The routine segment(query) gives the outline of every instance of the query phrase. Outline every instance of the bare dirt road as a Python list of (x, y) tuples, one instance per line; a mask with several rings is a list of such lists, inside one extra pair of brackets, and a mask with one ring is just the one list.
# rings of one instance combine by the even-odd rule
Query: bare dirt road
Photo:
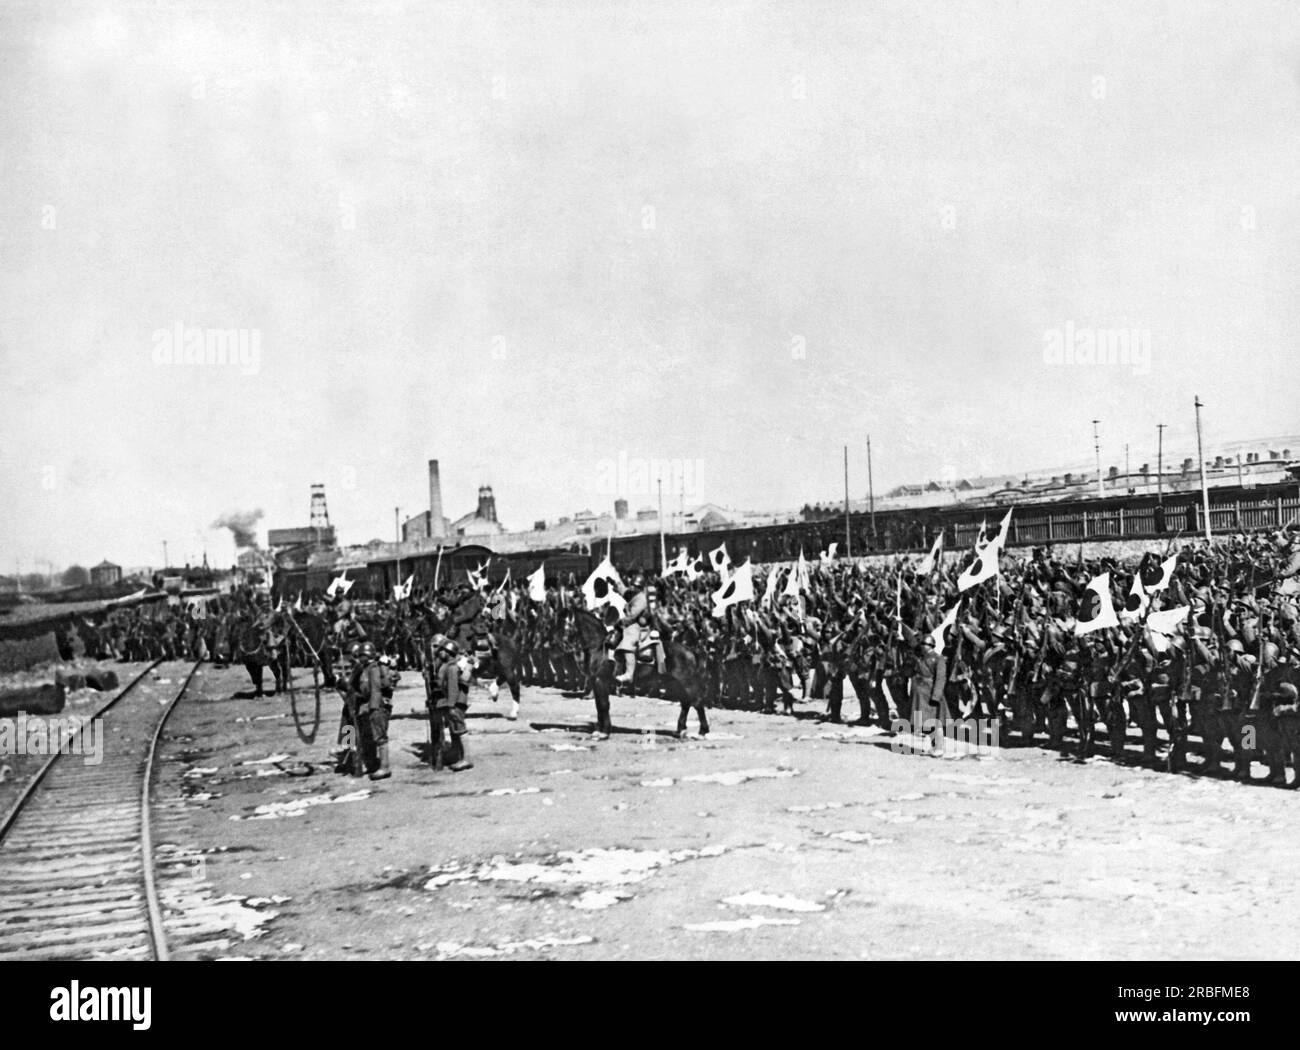
[(427, 765), (422, 683), (408, 671), (395, 699), (393, 779), (373, 784), (329, 771), (340, 704), (328, 701), (315, 744), (300, 742), (285, 698), (233, 699), (248, 683), (242, 670), (204, 668), (170, 722), (155, 797), (164, 816), (164, 895), (177, 958), (1101, 958), (1294, 958), (1300, 954), (1290, 877), (1298, 861), (1294, 792), (1093, 759), (1081, 764), (1036, 747), (1004, 750), (994, 756), (939, 758), (895, 753), (879, 730), (819, 724), (809, 704), (800, 719), (718, 710), (708, 739), (673, 740), (676, 709), (657, 699), (614, 699), (615, 736), (602, 742), (591, 737), (592, 704), (548, 690), (525, 690), (519, 722), (476, 687), (470, 713), (472, 771), (434, 773)]

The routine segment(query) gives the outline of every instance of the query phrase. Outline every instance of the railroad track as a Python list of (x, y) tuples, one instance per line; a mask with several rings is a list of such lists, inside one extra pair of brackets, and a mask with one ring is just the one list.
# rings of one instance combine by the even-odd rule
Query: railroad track
[[(186, 691), (199, 664), (153, 662), (91, 717), (101, 719), (102, 761), (88, 765), (81, 754), (51, 754), (0, 822), (0, 960), (123, 958), (167, 960), (168, 951), (156, 883), (150, 800), (155, 751), (167, 718)], [(159, 681), (149, 675), (160, 669)]]

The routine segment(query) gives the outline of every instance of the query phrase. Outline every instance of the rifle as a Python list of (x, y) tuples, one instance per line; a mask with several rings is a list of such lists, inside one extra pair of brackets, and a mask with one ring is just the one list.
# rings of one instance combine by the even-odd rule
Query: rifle
[(435, 770), (440, 769), (441, 751), (441, 734), (439, 729), (439, 739), (435, 742), (434, 738), (436, 714), (436, 700), (434, 694), (428, 659), (428, 641), (421, 641), (421, 670), (426, 690), (426, 704), (428, 716), (429, 734), (430, 760)]
[(1255, 717), (1259, 711), (1267, 630), (1267, 621), (1262, 611), (1259, 618), (1258, 632), (1259, 636), (1257, 660), (1254, 671), (1251, 698), (1248, 707), (1248, 716)]

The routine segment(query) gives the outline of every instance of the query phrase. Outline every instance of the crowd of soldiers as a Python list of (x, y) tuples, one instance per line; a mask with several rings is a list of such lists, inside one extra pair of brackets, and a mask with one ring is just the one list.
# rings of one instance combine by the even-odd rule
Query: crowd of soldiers
[[(1005, 726), (1001, 743), (1034, 742), (1086, 756), (1103, 727), (1116, 756), (1122, 754), (1128, 725), (1139, 727), (1144, 761), (1184, 769), (1192, 739), (1198, 739), (1202, 769), (1221, 772), (1225, 741), (1238, 777), (1249, 778), (1251, 760), (1263, 760), (1274, 783), (1285, 783), (1300, 754), (1300, 541), (1290, 529), (1180, 545), (1144, 559), (1061, 557), (1049, 547), (1018, 556), (1002, 554), (998, 574), (961, 594), (962, 559), (822, 560), (789, 585), (719, 611), (714, 601), (723, 578), (712, 571), (697, 575), (628, 573), (605, 601), (593, 604), (578, 579), (551, 580), (542, 592), (523, 580), (494, 586), (479, 579), (366, 605), (324, 596), (275, 605), (253, 593), (229, 596), (216, 611), (193, 607), (119, 609), (94, 628), (87, 646), (120, 659), (205, 658), (246, 663), (261, 693), (261, 666), (271, 666), (279, 689), (288, 683), (291, 665), (308, 666), (343, 698), (338, 768), (379, 778), (389, 776), (388, 719), (400, 670), (418, 668), (424, 681), (430, 729), (429, 762), (437, 768), (468, 769), (465, 716), (472, 682), (482, 680), (495, 702), (502, 684), (512, 689), (508, 718), (518, 717), (520, 683), (597, 693), (597, 732), (609, 735), (609, 694), (640, 692), (681, 702), (680, 734), (693, 707), (701, 735), (709, 733), (706, 707), (733, 707), (794, 715), (798, 704), (816, 702), (829, 723), (845, 721), (846, 682), (857, 701), (857, 721), (894, 733), (969, 718)], [(1081, 606), (1103, 572), (1115, 607), (1135, 614), (1099, 631), (1078, 631)], [(1151, 614), (1185, 607), (1189, 613), (1166, 635), (1146, 629)], [(1177, 567), (1152, 590), (1147, 571), (1173, 552)]]
[[(720, 576), (709, 572), (695, 579), (631, 573), (615, 591), (620, 603), (590, 609), (579, 580), (551, 581), (542, 597), (522, 581), (493, 586), (461, 584), (378, 605), (371, 612), (372, 642), (393, 661), (422, 668), (430, 707), (431, 762), (447, 750), (460, 756), (450, 768), (468, 768), (463, 757), (464, 715), (470, 682), (482, 677), (496, 700), (498, 685), (510, 682), (586, 690), (604, 672), (613, 693), (634, 691), (681, 701), (680, 733), (685, 731), (688, 705), (698, 711), (701, 735), (709, 732), (705, 707), (744, 707), (793, 715), (797, 705), (815, 700), (829, 723), (845, 721), (846, 682), (857, 699), (857, 720), (892, 732), (976, 717), (1009, 728), (1002, 745), (1023, 740), (1086, 756), (1103, 728), (1116, 755), (1122, 755), (1129, 724), (1139, 727), (1144, 761), (1184, 769), (1192, 739), (1199, 739), (1203, 770), (1221, 772), (1226, 741), (1237, 777), (1248, 778), (1252, 759), (1266, 763), (1270, 781), (1284, 784), (1300, 753), (1300, 616), (1300, 545), (1289, 531), (1236, 536), (1214, 544), (1182, 543), (1175, 552), (1177, 568), (1153, 591), (1143, 583), (1165, 556), (1153, 551), (1146, 559), (1061, 557), (1049, 547), (1019, 557), (1003, 554), (997, 576), (959, 594), (964, 559), (954, 558), (921, 572), (915, 557), (876, 562), (832, 560), (812, 566), (793, 593), (754, 599), (714, 613)], [(1141, 613), (1087, 634), (1076, 628), (1089, 585), (1105, 572), (1116, 610), (1140, 597)], [(1147, 629), (1148, 612), (1184, 608), (1189, 612), (1169, 634)], [(474, 615), (459, 618), (460, 642), (431, 626), (449, 624), (468, 601)], [(326, 608), (341, 624), (355, 623), (356, 612), (343, 603)], [(610, 731), (598, 697), (598, 732)], [(592, 661), (591, 623), (600, 624)], [(372, 699), (358, 705), (379, 719)], [(387, 770), (376, 748), (371, 766)]]

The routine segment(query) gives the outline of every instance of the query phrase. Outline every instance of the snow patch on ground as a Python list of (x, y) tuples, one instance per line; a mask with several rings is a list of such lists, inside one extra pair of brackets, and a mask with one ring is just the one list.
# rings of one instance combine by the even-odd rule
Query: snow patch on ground
[(793, 896), (768, 894), (752, 891), (745, 894), (724, 898), (723, 903), (731, 906), (749, 908), (768, 908), (776, 910), (799, 912), (820, 912), (825, 910), (825, 905), (802, 900)]
[(797, 926), (801, 922), (797, 919), (777, 918), (762, 916), (752, 916), (744, 919), (724, 920), (683, 925), (685, 930), (696, 932), (735, 932), (754, 929), (766, 926)]
[(844, 841), (875, 846), (892, 844), (894, 840), (875, 836), (871, 833), (852, 830), (845, 830), (837, 832), (826, 833), (827, 837)]
[(622, 848), (592, 848), (576, 851), (561, 851), (534, 861), (516, 861), (497, 856), (483, 864), (468, 867), (455, 862), (430, 869), (432, 877), (423, 885), (426, 891), (435, 891), (450, 884), (472, 881), (483, 883), (509, 883), (573, 888), (577, 893), (570, 905), (583, 910), (599, 910), (631, 898), (633, 894), (615, 888), (638, 884), (659, 870), (684, 861), (723, 855), (728, 847), (710, 846), (702, 849), (662, 850), (638, 850)]
[(363, 789), (343, 795), (335, 796), (327, 794), (308, 796), (286, 802), (269, 803), (258, 806), (248, 815), (232, 815), (229, 819), (233, 821), (260, 819), (277, 819), (301, 815), (314, 806), (360, 801), (370, 797), (370, 789)]
[(803, 805), (794, 805), (786, 807), (786, 811), (792, 813), (809, 813), (842, 808), (849, 804), (841, 802), (826, 802), (826, 803)]
[(1024, 777), (988, 776), (973, 774), (947, 773), (930, 774), (928, 779), (973, 785), (1015, 785), (1030, 784), (1032, 779)]
[(556, 948), (579, 946), (594, 943), (594, 938), (587, 936), (577, 936), (569, 938), (542, 937), (487, 946), (466, 945), (455, 942), (439, 942), (435, 945), (421, 944), (416, 945), (417, 950), (423, 951), (436, 950), (438, 960), (462, 958), (489, 958), (513, 955), (522, 952), (545, 952)]

